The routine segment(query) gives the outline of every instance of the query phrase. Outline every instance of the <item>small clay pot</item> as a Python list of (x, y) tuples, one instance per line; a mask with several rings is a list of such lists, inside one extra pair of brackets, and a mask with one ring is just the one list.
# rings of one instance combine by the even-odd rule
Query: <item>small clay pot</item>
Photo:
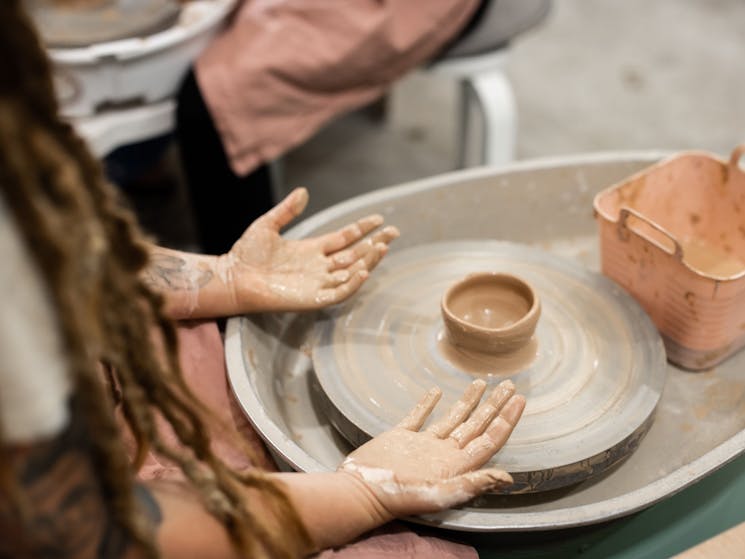
[(490, 354), (506, 354), (516, 351), (529, 342), (535, 330), (541, 311), (540, 301), (529, 284), (517, 277), (509, 274), (484, 272), (471, 274), (451, 286), (444, 295), (441, 301), (441, 311), (448, 341), (453, 345), (469, 351)]

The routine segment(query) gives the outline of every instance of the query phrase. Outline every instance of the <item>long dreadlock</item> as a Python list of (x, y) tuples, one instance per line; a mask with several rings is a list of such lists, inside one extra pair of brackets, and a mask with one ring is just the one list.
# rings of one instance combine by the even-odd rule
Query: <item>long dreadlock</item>
[[(131, 214), (118, 203), (112, 188), (105, 182), (101, 167), (69, 125), (59, 118), (51, 77), (51, 66), (20, 0), (1, 0), (0, 13), (0, 188), (33, 258), (47, 284), (66, 351), (75, 394), (90, 433), (97, 474), (115, 520), (153, 557), (158, 556), (152, 531), (142, 517), (133, 496), (133, 469), (124, 448), (97, 366), (102, 362), (113, 370), (121, 390), (123, 415), (138, 444), (138, 463), (150, 447), (179, 466), (189, 481), (198, 489), (208, 510), (223, 523), (238, 550), (253, 558), (267, 554), (288, 557), (309, 543), (308, 535), (283, 489), (257, 470), (240, 475), (225, 466), (211, 451), (201, 407), (184, 383), (177, 357), (177, 341), (174, 326), (162, 313), (162, 300), (140, 280), (139, 273), (148, 262), (148, 252)], [(261, 490), (269, 497), (277, 515), (286, 521), (282, 534), (273, 534), (240, 497), (239, 484)], [(172, 427), (184, 449), (167, 445), (159, 435), (154, 422), (158, 412)], [(0, 490), (21, 500), (23, 494), (10, 475), (0, 476)]]

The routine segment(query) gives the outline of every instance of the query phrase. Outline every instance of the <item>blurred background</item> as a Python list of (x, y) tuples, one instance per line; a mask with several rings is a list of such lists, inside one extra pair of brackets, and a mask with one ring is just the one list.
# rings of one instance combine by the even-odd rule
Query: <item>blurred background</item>
[[(508, 54), (506, 71), (515, 93), (518, 117), (516, 158), (523, 159), (594, 151), (707, 149), (726, 156), (736, 144), (745, 141), (745, 3), (740, 0), (626, 0), (564, 0), (553, 2), (550, 14), (540, 26), (514, 39)], [(389, 118), (383, 126), (373, 126), (358, 112), (338, 121), (286, 158), (286, 184), (310, 187), (312, 212), (361, 192), (451, 170), (456, 157), (456, 89), (451, 81), (422, 72), (406, 78), (392, 90)]]
[[(510, 41), (503, 53), (505, 74), (513, 92), (517, 115), (513, 155), (518, 160), (593, 151), (706, 149), (725, 156), (745, 138), (745, 3), (740, 0), (593, 0), (562, 0), (552, 2), (548, 16)], [(280, 196), (299, 184), (309, 187), (311, 198), (306, 216), (358, 194), (455, 169), (459, 150), (460, 89), (457, 80), (424, 67), (397, 82), (383, 101), (368, 109), (353, 112), (333, 121), (311, 139), (273, 163), (275, 195)], [(143, 224), (166, 245), (196, 250), (191, 202), (179, 176), (178, 153), (173, 144), (167, 149), (165, 161), (154, 173), (142, 168), (142, 178), (126, 186), (126, 193), (136, 207)], [(136, 158), (123, 158), (116, 164), (136, 165)]]

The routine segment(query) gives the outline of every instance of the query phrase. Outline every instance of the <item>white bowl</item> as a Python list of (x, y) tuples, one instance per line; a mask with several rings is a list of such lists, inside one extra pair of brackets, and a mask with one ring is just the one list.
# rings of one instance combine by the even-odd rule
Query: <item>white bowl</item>
[(69, 117), (89, 116), (108, 106), (130, 106), (159, 102), (174, 95), (191, 63), (219, 31), (238, 0), (195, 0), (184, 5), (176, 24), (165, 30), (146, 37), (100, 43), (80, 48), (50, 48), (48, 51), (54, 65), (55, 85), (63, 114)]

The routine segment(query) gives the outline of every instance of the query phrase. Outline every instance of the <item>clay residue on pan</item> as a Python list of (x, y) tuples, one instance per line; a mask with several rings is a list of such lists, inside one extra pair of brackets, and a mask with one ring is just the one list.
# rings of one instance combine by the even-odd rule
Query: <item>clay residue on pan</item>
[(462, 349), (450, 344), (443, 330), (437, 337), (437, 347), (441, 355), (457, 369), (463, 372), (474, 375), (499, 376), (509, 376), (526, 369), (530, 364), (534, 362), (538, 354), (538, 343), (535, 337), (531, 338), (529, 342), (521, 348), (513, 352), (499, 355), (475, 352)]
[(699, 420), (704, 420), (712, 416), (723, 414), (729, 415), (733, 414), (738, 415), (737, 410), (745, 407), (745, 383), (739, 381), (722, 379), (716, 382), (707, 388), (704, 393), (703, 401), (693, 409), (694, 416)]

